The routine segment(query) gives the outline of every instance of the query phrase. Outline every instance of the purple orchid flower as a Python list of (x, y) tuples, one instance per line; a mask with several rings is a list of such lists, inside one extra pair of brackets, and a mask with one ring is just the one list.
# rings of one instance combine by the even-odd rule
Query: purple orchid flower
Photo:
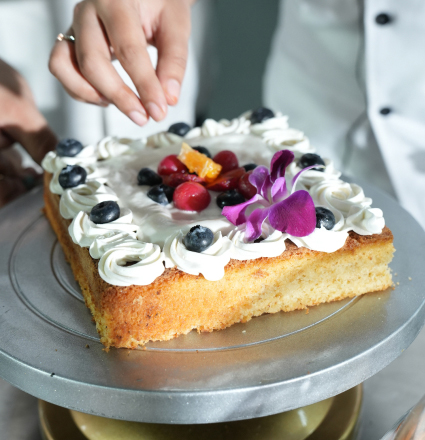
[[(286, 167), (294, 160), (294, 154), (288, 150), (282, 150), (275, 153), (271, 161), (270, 171), (264, 166), (259, 166), (255, 168), (249, 178), (250, 183), (257, 189), (257, 194), (247, 201), (237, 205), (224, 207), (222, 213), (231, 223), (237, 226), (246, 223), (245, 237), (249, 242), (261, 237), (263, 223), (267, 217), (271, 226), (277, 230), (298, 237), (303, 237), (312, 233), (316, 225), (316, 216), (314, 203), (309, 193), (304, 190), (295, 191), (296, 183), (302, 172), (318, 166), (314, 165), (301, 170), (292, 180), (292, 189), (290, 195), (287, 188), (285, 176)], [(246, 209), (253, 204), (261, 205), (252, 211), (247, 217), (245, 213)]]

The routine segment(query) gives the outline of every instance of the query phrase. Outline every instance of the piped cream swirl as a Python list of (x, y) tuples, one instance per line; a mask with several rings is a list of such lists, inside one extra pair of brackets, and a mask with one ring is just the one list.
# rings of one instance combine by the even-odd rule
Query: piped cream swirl
[(100, 235), (96, 237), (93, 242), (90, 246), (89, 251), (90, 255), (95, 259), (100, 259), (103, 254), (110, 249), (114, 248), (118, 245), (126, 243), (126, 244), (130, 244), (135, 238), (134, 236), (124, 232), (115, 231), (106, 232), (105, 235)]
[(147, 146), (153, 148), (163, 148), (168, 147), (174, 145), (181, 144), (184, 138), (176, 134), (167, 132), (160, 132), (152, 135), (147, 138)]
[(383, 217), (383, 213), (381, 209), (377, 208), (364, 207), (356, 206), (351, 207), (346, 220), (346, 230), (352, 230), (360, 235), (364, 235), (377, 234), (381, 233), (385, 225), (385, 221)]
[(147, 285), (151, 283), (165, 271), (163, 254), (159, 246), (151, 243), (144, 243), (137, 240), (128, 240), (118, 244), (104, 253), (100, 259), (98, 266), (99, 274), (103, 280), (113, 285), (121, 286), (138, 285)]
[(54, 150), (46, 154), (41, 164), (44, 170), (52, 174), (63, 169), (67, 165), (79, 165), (83, 167), (88, 165), (93, 164), (97, 161), (97, 151), (96, 147), (90, 145), (83, 148), (80, 153), (75, 156), (71, 157), (65, 156), (58, 156)]
[(206, 119), (202, 125), (202, 127), (196, 127), (189, 132), (186, 136), (187, 139), (203, 136), (204, 137), (212, 137), (224, 135), (229, 134), (249, 134), (250, 123), (251, 122), (242, 116), (231, 120), (224, 119), (217, 121), (210, 119)]
[(101, 140), (97, 145), (98, 155), (99, 159), (107, 159), (123, 155), (124, 154), (130, 154), (135, 152), (134, 144), (140, 141), (134, 141), (133, 139), (123, 138), (108, 136)]
[(323, 228), (317, 228), (309, 235), (305, 237), (299, 237), (289, 236), (290, 240), (299, 247), (304, 247), (311, 250), (323, 252), (330, 253), (334, 252), (343, 247), (348, 236), (348, 232), (346, 231), (326, 230), (328, 229), (321, 227)]
[(114, 201), (118, 201), (118, 198), (113, 190), (96, 180), (93, 180), (74, 188), (65, 190), (60, 199), (60, 212), (62, 216), (67, 219), (73, 219), (80, 211), (89, 212), (97, 204), (101, 202), (110, 200)]
[(119, 232), (123, 232), (135, 238), (139, 226), (132, 224), (133, 216), (131, 211), (127, 208), (121, 209), (120, 217), (112, 222), (101, 224), (97, 224), (91, 221), (88, 214), (81, 210), (75, 217), (68, 228), (70, 235), (74, 243), (78, 244), (82, 247), (88, 247), (92, 244), (96, 237), (112, 231)]
[[(102, 183), (106, 183), (106, 178), (104, 177), (104, 173), (97, 167), (93, 164), (83, 166), (87, 173), (86, 182), (93, 180), (97, 180)], [(56, 171), (53, 175), (51, 180), (49, 186), (50, 191), (55, 194), (62, 195), (65, 190), (59, 183), (59, 176), (62, 169)]]
[(245, 237), (245, 226), (235, 228), (235, 229), (228, 234), (228, 236), (232, 243), (231, 258), (238, 260), (250, 260), (265, 257), (272, 258), (280, 255), (286, 250), (285, 239), (289, 236), (277, 230), (273, 230), (270, 226), (266, 231), (271, 233), (260, 242), (246, 242)]
[(228, 237), (223, 237), (220, 231), (214, 235), (214, 239), (212, 245), (207, 249), (201, 253), (189, 251), (183, 243), (184, 233), (180, 231), (166, 239), (164, 247), (165, 263), (167, 268), (176, 266), (179, 269), (187, 273), (194, 275), (202, 274), (208, 281), (216, 281), (220, 279), (224, 276), (224, 268), (230, 261), (231, 248), (232, 244)]
[[(328, 159), (323, 159), (325, 163), (325, 166), (322, 171), (319, 171), (312, 169), (305, 171), (300, 175), (297, 181), (297, 189), (308, 189), (314, 185), (324, 181), (334, 180), (338, 180), (342, 173), (335, 169), (332, 161)], [(292, 179), (301, 169), (297, 164), (295, 159), (288, 167), (286, 172), (288, 179)]]

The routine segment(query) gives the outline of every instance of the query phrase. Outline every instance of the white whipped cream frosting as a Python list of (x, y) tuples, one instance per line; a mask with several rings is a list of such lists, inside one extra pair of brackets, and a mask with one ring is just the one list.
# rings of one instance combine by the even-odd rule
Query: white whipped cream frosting
[(100, 259), (103, 254), (107, 251), (115, 247), (120, 244), (126, 243), (130, 243), (136, 238), (135, 235), (117, 231), (113, 230), (108, 232), (103, 235), (96, 236), (90, 246), (89, 251), (90, 255), (95, 259)]
[[(326, 165), (323, 172), (312, 170), (304, 171), (298, 180), (296, 189), (305, 189), (310, 193), (316, 205), (331, 209), (337, 221), (332, 230), (317, 228), (307, 237), (293, 237), (275, 230), (265, 221), (261, 242), (246, 242), (244, 225), (235, 227), (223, 216), (215, 201), (219, 193), (211, 192), (212, 199), (209, 207), (200, 213), (177, 210), (172, 203), (165, 206), (157, 204), (146, 195), (150, 187), (137, 185), (137, 173), (143, 166), (155, 170), (162, 158), (170, 154), (178, 154), (183, 140), (192, 146), (203, 145), (214, 155), (221, 150), (230, 149), (236, 153), (240, 164), (253, 163), (269, 167), (271, 158), (276, 151), (286, 149), (293, 151), (296, 159), (285, 171), (289, 187), (292, 178), (300, 171), (296, 161), (302, 154), (316, 152), (302, 132), (289, 127), (287, 117), (279, 113), (261, 123), (250, 124), (251, 112), (246, 112), (238, 118), (218, 121), (206, 120), (202, 126), (191, 129), (184, 137), (165, 131), (141, 140), (107, 137), (94, 146), (87, 146), (74, 158), (57, 157), (55, 153), (49, 153), (43, 161), (44, 170), (54, 174), (51, 184), (51, 192), (61, 195), (60, 210), (62, 216), (73, 220), (69, 228), (73, 242), (88, 248), (92, 257), (99, 260), (99, 271), (102, 278), (109, 283), (122, 286), (134, 284), (146, 285), (162, 274), (165, 268), (175, 267), (189, 274), (202, 275), (211, 281), (223, 278), (225, 267), (231, 259), (248, 260), (264, 257), (272, 258), (282, 254), (286, 248), (285, 240), (289, 239), (298, 246), (321, 252), (333, 252), (343, 247), (350, 229), (361, 235), (379, 234), (385, 225), (381, 210), (371, 207), (372, 202), (358, 185), (345, 182), (340, 179), (341, 173), (334, 168), (332, 161), (324, 159)], [(185, 234), (194, 225), (207, 226), (214, 234), (213, 244), (203, 253), (189, 252), (182, 242)], [(97, 225), (90, 221), (88, 214), (95, 204), (109, 200), (118, 201), (122, 211), (120, 218), (109, 224)], [(59, 171), (68, 164), (79, 164), (88, 171), (86, 184), (63, 191), (58, 182)], [(127, 267), (126, 262), (137, 262)]]
[(97, 150), (95, 146), (90, 145), (83, 148), (77, 155), (72, 157), (62, 156), (58, 156), (55, 151), (49, 152), (43, 159), (41, 164), (44, 170), (52, 174), (56, 172), (61, 170), (68, 165), (79, 165), (85, 167), (88, 165), (95, 164), (97, 160)]
[(112, 231), (125, 233), (135, 238), (138, 226), (132, 223), (133, 217), (131, 210), (127, 208), (123, 208), (120, 213), (120, 217), (112, 222), (101, 224), (97, 224), (91, 221), (88, 213), (81, 211), (77, 214), (69, 226), (68, 230), (73, 242), (83, 247), (90, 247), (97, 236), (100, 236)]
[[(312, 169), (303, 172), (299, 177), (296, 184), (297, 186), (297, 190), (303, 189), (308, 190), (314, 185), (324, 181), (333, 180), (337, 180), (341, 177), (341, 172), (335, 169), (332, 161), (328, 159), (324, 159), (325, 167), (320, 171)], [(288, 167), (286, 171), (286, 175), (290, 181), (301, 169), (297, 164), (295, 159)]]
[(74, 219), (80, 211), (89, 212), (97, 204), (104, 201), (118, 201), (118, 198), (114, 191), (99, 181), (93, 180), (77, 187), (65, 190), (60, 199), (60, 212), (63, 217), (67, 219)]
[(165, 263), (166, 267), (170, 268), (175, 266), (179, 269), (187, 273), (194, 275), (202, 274), (204, 278), (210, 281), (216, 281), (220, 279), (224, 276), (224, 268), (229, 263), (231, 256), (231, 250), (232, 244), (228, 237), (223, 237), (220, 231), (215, 233), (213, 241), (210, 247), (201, 253), (189, 251), (183, 243), (183, 239), (185, 235), (181, 230), (166, 239), (164, 247)]
[(250, 260), (265, 257), (272, 258), (281, 255), (286, 249), (285, 241), (289, 236), (264, 224), (263, 227), (263, 235), (267, 235), (264, 239), (258, 242), (247, 242), (245, 238), (245, 226), (238, 227), (231, 231), (228, 236), (232, 243), (231, 256), (232, 259), (241, 260)]
[(151, 283), (164, 272), (165, 268), (163, 263), (164, 259), (161, 249), (158, 245), (150, 243), (144, 243), (134, 239), (124, 241), (107, 250), (101, 257), (98, 266), (99, 274), (103, 280), (110, 284), (119, 286), (140, 285), (147, 285)]
[[(83, 166), (87, 173), (86, 182), (93, 180), (95, 180), (100, 183), (106, 183), (105, 173), (106, 175), (105, 170), (102, 171), (97, 167), (93, 164)], [(59, 176), (62, 169), (55, 171), (50, 182), (49, 187), (50, 191), (55, 194), (62, 195), (65, 190), (59, 183)]]
[(107, 159), (116, 157), (120, 156), (124, 154), (130, 154), (143, 148), (146, 144), (146, 140), (135, 140), (131, 139), (108, 136), (98, 142), (97, 147), (97, 154), (99, 159)]

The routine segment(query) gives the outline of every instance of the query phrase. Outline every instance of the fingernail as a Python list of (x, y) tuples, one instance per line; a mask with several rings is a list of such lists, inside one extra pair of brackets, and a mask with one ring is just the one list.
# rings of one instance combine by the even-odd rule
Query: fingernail
[(157, 120), (162, 120), (166, 112), (166, 108), (162, 108), (162, 110), (157, 104), (153, 103), (148, 103), (146, 106), (147, 111), (154, 120), (159, 121)]
[(174, 79), (170, 79), (167, 83), (167, 94), (171, 99), (173, 102), (173, 104), (176, 104), (178, 100), (180, 92), (180, 85), (178, 81)]
[(132, 121), (138, 125), (141, 126), (145, 125), (147, 122), (147, 116), (142, 113), (138, 111), (133, 111), (129, 113), (129, 116)]

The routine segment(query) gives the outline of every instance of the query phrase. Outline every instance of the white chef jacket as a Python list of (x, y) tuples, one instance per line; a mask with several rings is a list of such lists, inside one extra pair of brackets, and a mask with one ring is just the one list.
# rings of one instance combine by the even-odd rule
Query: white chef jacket
[(280, 6), (278, 24), (266, 70), (263, 87), (265, 105), (287, 113), (294, 127), (302, 128), (320, 153), (326, 157), (334, 158), (337, 166), (347, 172), (366, 179), (390, 192), (394, 191), (401, 204), (425, 227), (425, 1), (419, 0), (282, 0)]
[[(59, 32), (66, 32), (72, 21), (73, 9), (78, 0), (0, 0), (0, 57), (20, 71), (29, 83), (38, 106), (45, 115), (55, 132), (61, 137), (72, 137), (78, 139), (85, 144), (92, 143), (107, 135), (113, 135), (137, 138), (167, 129), (172, 123), (183, 121), (190, 124), (194, 123), (199, 84), (201, 79), (205, 80), (206, 72), (199, 73), (204, 64), (206, 36), (208, 24), (207, 17), (211, 6), (209, 0), (201, 0), (192, 9), (194, 25), (190, 43), (187, 69), (183, 83), (179, 103), (174, 107), (169, 107), (168, 114), (164, 121), (156, 123), (152, 120), (142, 129), (125, 116), (112, 104), (107, 109), (78, 102), (67, 95), (59, 83), (48, 71), (48, 62), (50, 51)], [(117, 69), (127, 84), (135, 90), (129, 78), (118, 62), (114, 62)], [(149, 47), (152, 63), (156, 65), (157, 53), (155, 48)]]

